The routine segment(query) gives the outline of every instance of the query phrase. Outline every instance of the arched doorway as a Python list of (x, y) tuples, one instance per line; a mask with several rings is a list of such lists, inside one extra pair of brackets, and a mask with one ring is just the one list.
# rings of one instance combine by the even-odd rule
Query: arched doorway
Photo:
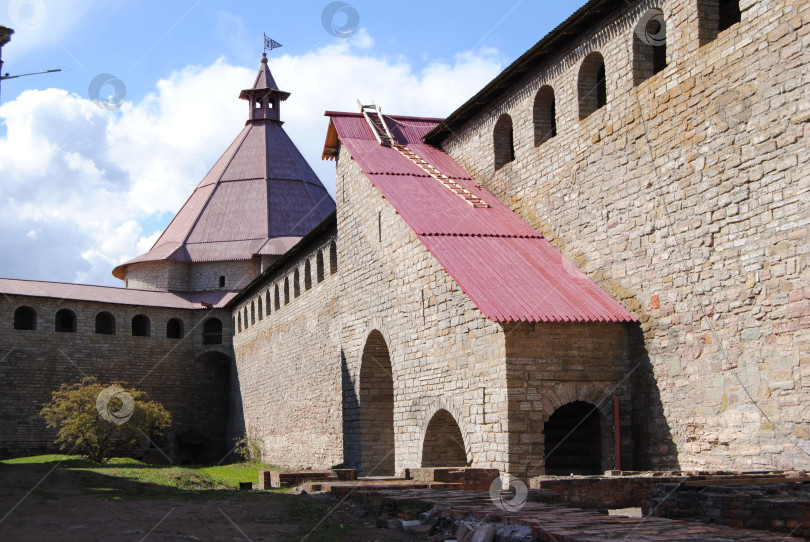
[(181, 464), (203, 464), (215, 462), (224, 456), (232, 444), (228, 440), (231, 409), (232, 363), (228, 355), (217, 351), (208, 351), (196, 357), (194, 364), (195, 388), (193, 392), (187, 395), (184, 402), (193, 415), (186, 419), (175, 435), (177, 454), (176, 463)]
[(394, 433), (394, 400), (392, 366), (387, 345), (381, 333), (376, 330), (369, 335), (362, 355), (360, 377), (360, 424), (361, 460), (360, 471), (364, 476), (391, 476), (395, 474)]
[(429, 422), (425, 435), (423, 446), (421, 467), (426, 468), (451, 467), (467, 467), (466, 451), (461, 431), (453, 416), (446, 410), (442, 410), (436, 412)]
[(581, 401), (576, 401), (562, 406), (555, 411), (544, 425), (545, 447), (545, 474), (566, 476), (571, 474), (582, 475), (602, 474), (601, 457), (601, 444), (600, 413), (594, 405)]

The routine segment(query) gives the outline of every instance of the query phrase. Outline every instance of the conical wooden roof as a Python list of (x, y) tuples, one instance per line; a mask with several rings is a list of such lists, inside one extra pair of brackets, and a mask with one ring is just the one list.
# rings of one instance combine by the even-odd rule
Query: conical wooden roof
[[(284, 130), (280, 119), (254, 118), (252, 114), (245, 127), (200, 183), (149, 252), (115, 268), (113, 276), (124, 279), (126, 267), (135, 263), (165, 260), (183, 262), (200, 262), (246, 260), (258, 255), (281, 255), (335, 210), (335, 203), (318, 178)], [(260, 70), (252, 89), (242, 91), (240, 97), (250, 99), (257, 93), (266, 95), (268, 90), (283, 99), (289, 94), (278, 91), (264, 57)]]

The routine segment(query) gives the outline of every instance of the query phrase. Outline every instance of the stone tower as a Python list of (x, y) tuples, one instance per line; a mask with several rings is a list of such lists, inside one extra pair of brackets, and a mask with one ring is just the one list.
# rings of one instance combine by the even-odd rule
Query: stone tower
[(248, 100), (249, 112), (245, 127), (200, 183), (150, 251), (115, 268), (112, 275), (124, 280), (127, 288), (182, 291), (239, 290), (302, 238), (335, 209), (334, 201), (282, 127), (279, 104), (289, 97), (290, 93), (279, 90), (263, 54), (259, 71), (252, 88), (241, 91), (239, 98)]

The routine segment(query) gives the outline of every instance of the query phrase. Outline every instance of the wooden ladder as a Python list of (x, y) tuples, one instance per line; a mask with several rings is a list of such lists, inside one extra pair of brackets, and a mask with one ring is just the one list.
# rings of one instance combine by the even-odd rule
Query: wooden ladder
[(369, 105), (362, 104), (358, 98), (357, 102), (361, 112), (366, 120), (379, 143), (384, 146), (390, 147), (394, 144), (394, 139), (385, 122), (380, 107), (373, 102)]
[(474, 207), (481, 208), (486, 208), (491, 207), (485, 201), (462, 186), (448, 176), (444, 174), (437, 168), (429, 163), (417, 154), (404, 145), (392, 144), (393, 148), (397, 150), (401, 155), (408, 159), (433, 178), (437, 180), (455, 194), (463, 199), (469, 204)]

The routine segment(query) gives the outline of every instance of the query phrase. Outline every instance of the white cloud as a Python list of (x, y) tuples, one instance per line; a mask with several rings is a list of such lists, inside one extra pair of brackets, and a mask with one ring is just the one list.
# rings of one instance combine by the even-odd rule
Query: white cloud
[[(251, 86), (257, 67), (232, 66), (222, 59), (209, 66), (189, 66), (156, 83), (154, 92), (137, 103), (125, 103), (119, 111), (104, 111), (87, 99), (60, 89), (24, 92), (13, 101), (0, 106), (0, 116), (7, 124), (7, 135), (0, 142), (0, 252), (14, 256), (0, 260), (0, 276), (121, 285), (110, 273), (112, 267), (148, 249), (171, 217), (242, 128), (247, 112), (247, 103), (237, 99), (239, 90)], [(503, 62), (496, 50), (461, 53), (452, 59), (436, 60), (417, 72), (406, 58), (375, 57), (372, 38), (363, 30), (355, 36), (299, 56), (285, 55), (271, 60), (271, 69), (281, 89), (293, 94), (281, 107), (286, 129), (330, 191), (334, 194), (334, 163), (319, 161), (327, 124), (323, 110), (356, 110), (355, 99), (374, 100), (389, 114), (445, 116), (501, 70)]]

